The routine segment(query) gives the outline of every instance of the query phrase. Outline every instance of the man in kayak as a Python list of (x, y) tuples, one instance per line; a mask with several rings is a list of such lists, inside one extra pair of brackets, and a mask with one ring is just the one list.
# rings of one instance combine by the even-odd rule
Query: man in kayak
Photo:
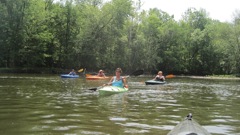
[(106, 77), (103, 70), (99, 70), (98, 74), (97, 75), (97, 76), (102, 77)]
[(152, 80), (159, 81), (165, 81), (165, 77), (161, 74), (163, 74), (162, 71), (159, 71), (155, 78)]
[(116, 76), (113, 76), (107, 85), (118, 86), (116, 87), (121, 87), (124, 88), (122, 87), (128, 88), (128, 86), (126, 82), (126, 78), (121, 76), (122, 71), (121, 68), (117, 68), (115, 71)]
[(76, 75), (76, 73), (74, 69), (72, 69), (72, 71), (68, 74), (71, 75)]

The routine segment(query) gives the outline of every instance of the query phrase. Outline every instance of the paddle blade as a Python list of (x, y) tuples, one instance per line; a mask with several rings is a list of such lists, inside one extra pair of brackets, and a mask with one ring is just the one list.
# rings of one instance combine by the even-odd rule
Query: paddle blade
[(96, 88), (92, 88), (88, 89), (91, 90), (96, 91), (97, 90), (97, 86)]
[(80, 69), (79, 71), (78, 69), (78, 72), (82, 72), (83, 70), (84, 69)]
[(168, 75), (165, 77), (169, 79), (170, 78), (174, 78), (176, 76), (172, 74)]
[(134, 71), (134, 72), (129, 75), (139, 76), (137, 75), (142, 75), (144, 72), (145, 71), (141, 69), (141, 70)]

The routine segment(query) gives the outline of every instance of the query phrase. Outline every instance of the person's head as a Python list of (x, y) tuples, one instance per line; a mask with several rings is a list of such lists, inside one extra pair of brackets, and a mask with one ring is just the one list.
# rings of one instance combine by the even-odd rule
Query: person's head
[(122, 72), (121, 68), (118, 68), (114, 71), (121, 74)]
[(99, 73), (103, 73), (103, 70), (99, 70)]
[(159, 70), (158, 75), (162, 75), (162, 71), (160, 71)]
[(76, 70), (72, 69), (72, 73), (73, 72)]

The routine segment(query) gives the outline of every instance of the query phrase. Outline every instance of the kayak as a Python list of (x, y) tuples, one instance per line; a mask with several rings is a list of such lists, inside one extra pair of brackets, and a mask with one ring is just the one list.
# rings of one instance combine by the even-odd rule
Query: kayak
[(153, 80), (149, 80), (144, 82), (146, 83), (144, 84), (149, 85), (161, 85), (166, 83), (166, 81), (157, 81)]
[(96, 76), (92, 76), (90, 77), (86, 77), (87, 80), (102, 80), (109, 79), (109, 77), (102, 77)]
[(61, 78), (79, 78), (79, 75), (75, 75), (65, 74), (61, 74)]
[(99, 89), (98, 90), (100, 95), (112, 94), (125, 92), (128, 91), (128, 88), (124, 88), (113, 86), (105, 86)]
[(89, 80), (100, 80), (109, 79), (111, 77), (101, 77), (96, 75), (92, 75), (86, 74), (86, 79)]
[(195, 121), (192, 118), (192, 114), (189, 114), (185, 119), (174, 127), (167, 135), (210, 135), (210, 133)]

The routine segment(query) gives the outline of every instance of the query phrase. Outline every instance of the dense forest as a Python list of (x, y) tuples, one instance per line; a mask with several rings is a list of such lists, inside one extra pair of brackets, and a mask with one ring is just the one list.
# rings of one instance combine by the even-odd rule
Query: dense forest
[(185, 74), (200, 75), (225, 74), (240, 74), (240, 12), (236, 10), (234, 14), (232, 22), (222, 22), (210, 18), (206, 10), (202, 9), (198, 10), (191, 8), (187, 9), (180, 20), (176, 21), (173, 16), (159, 9), (150, 9), (146, 11), (141, 9), (141, 1), (134, 2), (131, 0), (113, 0), (105, 2), (102, 0), (43, 0), (0, 0), (0, 68), (54, 68), (69, 69), (73, 68), (77, 69), (84, 68), (95, 70), (101, 69), (108, 70), (113, 70), (117, 67), (121, 67), (124, 71), (133, 71), (139, 69), (143, 69), (146, 71), (162, 70), (166, 73)]

